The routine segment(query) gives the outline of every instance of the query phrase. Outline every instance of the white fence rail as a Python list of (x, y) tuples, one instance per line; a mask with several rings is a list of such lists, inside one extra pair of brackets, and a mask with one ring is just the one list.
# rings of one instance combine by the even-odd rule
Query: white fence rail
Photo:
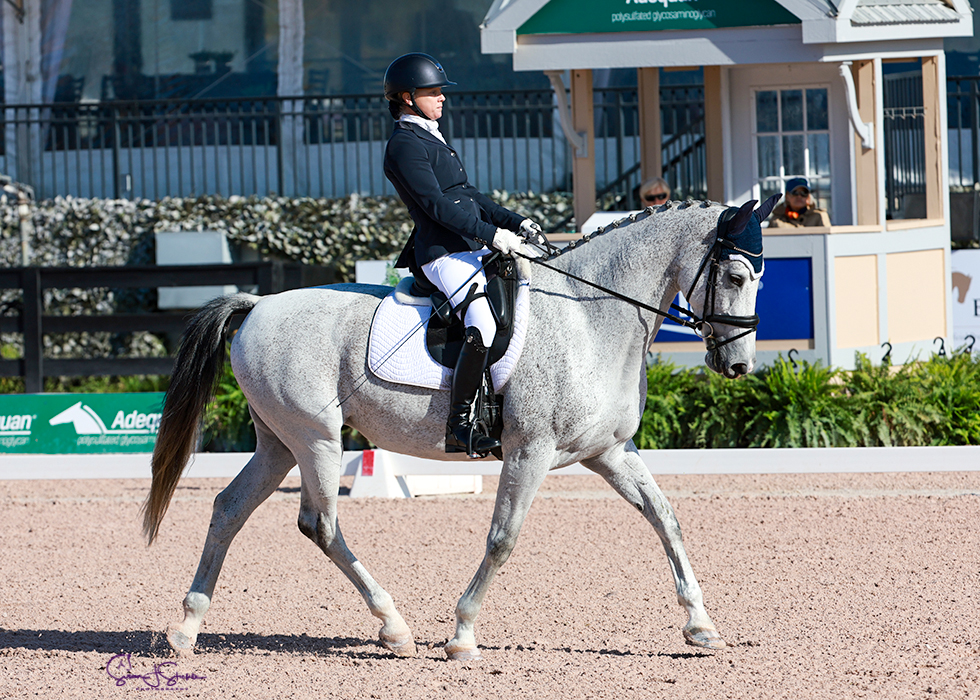
[[(653, 474), (690, 474), (699, 475), (732, 474), (866, 473), (980, 471), (980, 446), (947, 446), (943, 447), (920, 447), (768, 449), (658, 450), (640, 450), (641, 458)], [(421, 459), (374, 449), (366, 461), (360, 451), (344, 453), (342, 474), (355, 477), (350, 496), (404, 497), (411, 494), (449, 492), (454, 488), (432, 488), (432, 482), (420, 482), (421, 489), (411, 489), (412, 477), (477, 477), (500, 475), (501, 462), (494, 460), (441, 461)], [(112, 454), (108, 455), (5, 455), (0, 465), (0, 480), (39, 479), (150, 478), (150, 454)], [(190, 478), (230, 478), (236, 475), (251, 457), (251, 453), (202, 453), (196, 455), (186, 474)], [(579, 463), (552, 473), (571, 475), (592, 474)], [(468, 485), (458, 491), (479, 491), (478, 481), (455, 481)], [(297, 467), (289, 475), (299, 475)]]

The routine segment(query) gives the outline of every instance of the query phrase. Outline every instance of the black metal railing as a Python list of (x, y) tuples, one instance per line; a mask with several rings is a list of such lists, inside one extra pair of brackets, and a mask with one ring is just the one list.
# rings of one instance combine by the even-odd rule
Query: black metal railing
[(921, 73), (885, 75), (883, 85), (883, 119), (885, 170), (886, 209), (888, 218), (921, 218), (925, 216), (925, 145), (923, 91)]
[(44, 358), (44, 335), (67, 333), (112, 333), (127, 334), (141, 331), (164, 334), (181, 334), (189, 314), (167, 312), (69, 316), (44, 314), (44, 289), (149, 289), (163, 287), (200, 286), (203, 278), (211, 285), (235, 285), (256, 288), (259, 295), (268, 294), (309, 285), (308, 275), (313, 268), (297, 263), (266, 261), (252, 263), (168, 266), (130, 266), (83, 268), (49, 267), (0, 268), (0, 289), (20, 289), (21, 299), (0, 316), (0, 333), (22, 334), (23, 340), (23, 358), (0, 361), (0, 376), (24, 376), (27, 394), (43, 391), (43, 379), (47, 376), (84, 376), (99, 375), (124, 376), (146, 374), (169, 375), (173, 365), (173, 357), (112, 357), (68, 359)]
[(949, 142), (949, 163), (950, 187), (972, 189), (980, 180), (980, 100), (980, 76), (969, 76), (965, 77), (950, 77), (947, 82), (947, 115)]
[[(349, 194), (394, 194), (382, 171), (383, 152), (392, 124), (384, 98), (371, 95), (264, 98), (105, 101), (96, 103), (67, 102), (48, 105), (4, 105), (0, 127), (0, 170), (33, 187), (39, 199), (63, 195), (110, 198), (153, 198), (207, 194), (339, 197)], [(460, 153), (471, 182), (481, 190), (542, 191), (571, 190), (571, 152), (558, 124), (554, 97), (550, 90), (453, 93), (447, 103), (441, 128)], [(674, 188), (687, 194), (703, 190), (703, 168), (690, 159), (703, 161), (703, 101), (701, 86), (668, 87), (661, 90), (665, 146), (685, 153), (666, 152), (665, 169)], [(596, 157), (597, 186), (601, 189), (616, 181), (639, 162), (639, 108), (636, 88), (595, 89)], [(626, 193), (640, 183), (632, 180), (620, 182)], [(683, 167), (674, 164), (677, 157), (685, 158)]]

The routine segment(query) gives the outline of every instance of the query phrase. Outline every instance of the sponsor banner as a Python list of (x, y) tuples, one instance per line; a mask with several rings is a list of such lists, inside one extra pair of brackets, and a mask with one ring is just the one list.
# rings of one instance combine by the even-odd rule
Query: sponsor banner
[[(765, 270), (760, 282), (755, 311), (760, 317), (756, 340), (793, 340), (813, 338), (812, 260), (808, 258), (766, 258)], [(696, 336), (693, 330), (679, 325), (666, 319), (656, 337), (656, 342), (672, 342), (687, 341), (700, 343), (701, 339)], [(680, 293), (673, 302), (685, 308), (690, 308)]]
[(700, 30), (730, 27), (765, 26), (785, 24), (798, 24), (802, 21), (774, 0), (551, 0), (517, 30), (517, 35), (603, 33), (612, 32), (680, 30)]
[(0, 395), (0, 453), (32, 453), (49, 454), (136, 453), (153, 451), (161, 417), (164, 392), (91, 394), (34, 394)]
[(951, 250), (952, 315), (953, 323), (952, 335), (954, 347), (968, 346), (975, 352), (980, 351), (980, 346), (977, 342), (980, 338), (980, 250), (972, 249)]

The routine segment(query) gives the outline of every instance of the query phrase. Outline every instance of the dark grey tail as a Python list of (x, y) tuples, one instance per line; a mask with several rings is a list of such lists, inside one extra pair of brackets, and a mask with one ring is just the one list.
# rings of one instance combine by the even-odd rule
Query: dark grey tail
[(213, 398), (225, 358), (225, 340), (228, 325), (232, 314), (250, 311), (260, 299), (256, 296), (239, 293), (218, 298), (205, 305), (192, 319), (185, 330), (176, 356), (170, 384), (166, 393), (160, 426), (152, 458), (152, 480), (150, 492), (143, 506), (143, 531), (149, 545), (155, 539), (178, 482), (189, 460), (195, 444), (199, 422), (204, 409)]

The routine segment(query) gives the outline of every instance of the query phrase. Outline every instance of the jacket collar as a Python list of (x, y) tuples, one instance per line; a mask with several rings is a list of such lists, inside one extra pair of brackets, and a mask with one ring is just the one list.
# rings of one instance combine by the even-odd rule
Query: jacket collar
[(450, 148), (452, 150), (448, 143), (444, 143), (432, 134), (422, 127), (409, 121), (398, 121), (396, 124), (396, 128), (403, 128), (411, 131), (421, 138), (444, 147)]

